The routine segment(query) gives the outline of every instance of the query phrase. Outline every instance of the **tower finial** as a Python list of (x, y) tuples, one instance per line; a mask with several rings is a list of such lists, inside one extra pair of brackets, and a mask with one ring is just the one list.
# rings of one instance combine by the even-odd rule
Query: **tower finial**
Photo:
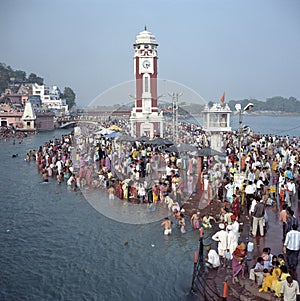
[(144, 30), (147, 31), (147, 26), (145, 24)]

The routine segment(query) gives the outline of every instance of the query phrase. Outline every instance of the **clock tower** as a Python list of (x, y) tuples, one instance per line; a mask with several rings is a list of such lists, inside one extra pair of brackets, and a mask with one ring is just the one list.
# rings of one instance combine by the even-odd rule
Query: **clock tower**
[(157, 48), (158, 44), (156, 42), (155, 36), (145, 28), (145, 30), (139, 33), (136, 38), (135, 44), (133, 45), (134, 49), (134, 70), (136, 85), (135, 106), (132, 110), (130, 119), (131, 123), (131, 134), (134, 136), (141, 136), (145, 135), (150, 137), (159, 136), (163, 137), (163, 118), (162, 113), (158, 115), (157, 98)]

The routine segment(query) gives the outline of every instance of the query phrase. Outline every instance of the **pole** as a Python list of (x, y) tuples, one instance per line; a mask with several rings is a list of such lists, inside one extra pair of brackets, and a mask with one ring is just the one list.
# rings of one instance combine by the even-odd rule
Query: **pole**
[(176, 93), (176, 98), (175, 111), (176, 109), (175, 114), (176, 118), (175, 123), (176, 121), (175, 126), (175, 142), (177, 146), (178, 142), (178, 101), (179, 95), (180, 94)]
[(172, 116), (173, 136), (173, 140), (177, 145), (179, 136), (178, 129), (178, 100), (182, 93), (177, 93), (173, 92), (172, 94), (168, 93), (172, 98)]
[(175, 93), (172, 93), (172, 115), (173, 121), (172, 119), (173, 135), (173, 140), (175, 143)]
[(191, 288), (191, 292), (194, 292), (194, 284), (197, 272), (197, 261), (198, 263), (197, 253), (198, 252), (194, 251), (194, 264), (193, 275)]
[(199, 262), (201, 262), (202, 264), (203, 260), (203, 248), (204, 250), (203, 241), (203, 229), (202, 226), (199, 230), (199, 239), (200, 243), (199, 248)]
[(242, 157), (241, 159), (242, 155), (241, 142), (242, 136), (241, 138), (242, 134), (242, 111), (240, 108), (239, 115), (239, 122), (238, 143), (239, 160), (239, 173), (241, 173), (241, 167)]
[(227, 281), (224, 282), (223, 290), (223, 294), (222, 298), (223, 296), (223, 301), (226, 301), (227, 300), (228, 290), (228, 285)]

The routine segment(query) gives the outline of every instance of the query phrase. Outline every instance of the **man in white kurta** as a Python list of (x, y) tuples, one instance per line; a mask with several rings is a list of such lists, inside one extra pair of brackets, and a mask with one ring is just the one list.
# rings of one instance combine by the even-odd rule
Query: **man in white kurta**
[(212, 238), (213, 240), (218, 242), (218, 255), (219, 253), (221, 263), (223, 264), (224, 262), (225, 253), (228, 247), (228, 234), (225, 230), (225, 225), (222, 223), (220, 223), (219, 226), (220, 230), (213, 235)]
[(230, 259), (232, 259), (232, 254), (235, 250), (238, 244), (238, 238), (234, 231), (232, 229), (232, 225), (228, 225), (227, 227), (228, 235), (228, 239), (227, 243), (230, 254)]
[(233, 222), (231, 226), (232, 226), (232, 232), (234, 232), (236, 236), (237, 242), (240, 236), (239, 230), (239, 226), (240, 226), (238, 221), (237, 221), (235, 216), (234, 215), (232, 216), (231, 217), (232, 222)]
[(209, 248), (211, 247), (208, 247), (209, 249), (207, 257), (208, 258), (204, 260), (209, 264), (210, 267), (214, 268), (218, 268), (220, 265), (220, 259), (218, 254), (215, 250), (211, 249)]

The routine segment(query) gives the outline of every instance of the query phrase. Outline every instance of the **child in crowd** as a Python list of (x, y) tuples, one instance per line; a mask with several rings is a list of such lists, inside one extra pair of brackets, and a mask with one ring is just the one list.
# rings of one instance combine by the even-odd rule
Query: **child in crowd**
[(180, 229), (182, 234), (186, 233), (185, 227), (186, 225), (184, 215), (181, 211), (180, 216), (179, 223), (180, 225)]
[(116, 189), (112, 186), (111, 186), (108, 188), (109, 200), (114, 200), (115, 190)]
[(252, 285), (256, 284), (255, 283), (255, 280), (257, 280), (257, 284), (259, 288), (262, 284), (264, 275), (264, 260), (262, 257), (258, 257), (255, 265), (250, 271), (249, 279), (252, 280)]
[(263, 271), (263, 279), (262, 286), (259, 290), (259, 292), (268, 292), (268, 291), (271, 287), (273, 279), (272, 280), (272, 276), (269, 271), (269, 270), (265, 268)]
[(202, 224), (203, 228), (207, 229), (212, 228), (212, 226), (210, 222), (212, 219), (215, 223), (216, 221), (216, 219), (208, 214), (207, 212), (203, 217), (202, 220)]
[(229, 249), (228, 248), (225, 252), (224, 263), (224, 267), (230, 267), (231, 265), (231, 253)]
[(278, 260), (279, 264), (280, 267), (285, 265), (285, 261), (284, 256), (283, 254), (279, 254), (278, 256)]

